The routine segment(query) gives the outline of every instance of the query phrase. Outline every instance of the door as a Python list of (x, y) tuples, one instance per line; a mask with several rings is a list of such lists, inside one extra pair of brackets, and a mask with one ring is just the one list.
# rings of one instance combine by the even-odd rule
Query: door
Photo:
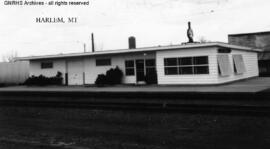
[(144, 81), (145, 81), (145, 77), (144, 66), (145, 68), (144, 60), (142, 59), (138, 59), (140, 60), (136, 60), (136, 78), (137, 82)]
[(67, 62), (68, 68), (68, 76), (67, 74), (68, 80), (68, 85), (83, 85), (83, 64), (82, 60), (71, 60), (73, 61), (69, 61)]

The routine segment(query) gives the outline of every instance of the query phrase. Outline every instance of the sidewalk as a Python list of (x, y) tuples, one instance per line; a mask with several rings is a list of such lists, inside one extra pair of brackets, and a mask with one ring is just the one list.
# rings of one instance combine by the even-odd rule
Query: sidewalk
[(0, 92), (113, 92), (122, 92), (126, 93), (130, 92), (134, 93), (135, 92), (151, 92), (156, 93), (165, 92), (169, 93), (172, 92), (183, 92), (187, 93), (191, 92), (214, 93), (255, 93), (263, 91), (270, 89), (270, 78), (262, 77), (257, 77), (259, 78), (254, 78), (231, 83), (222, 85), (207, 85), (203, 86), (189, 85), (165, 86), (159, 85), (161, 86), (155, 85), (145, 85), (140, 86), (132, 85), (124, 85), (105, 87), (97, 87), (91, 86), (93, 87), (75, 86), (48, 86), (40, 87), (16, 86), (6, 87), (0, 88)]

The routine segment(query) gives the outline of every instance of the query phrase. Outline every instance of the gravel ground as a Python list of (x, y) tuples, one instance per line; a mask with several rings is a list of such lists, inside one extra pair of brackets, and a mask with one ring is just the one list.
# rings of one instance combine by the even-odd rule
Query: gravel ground
[(268, 149), (270, 145), (270, 117), (264, 116), (249, 116), (206, 114), (169, 113), (163, 112), (139, 111), (116, 111), (87, 109), (47, 108), (19, 107), (0, 107), (0, 148), (3, 149), (62, 149), (66, 148), (75, 149), (161, 149), (205, 149), (237, 149), (241, 148), (248, 149)]

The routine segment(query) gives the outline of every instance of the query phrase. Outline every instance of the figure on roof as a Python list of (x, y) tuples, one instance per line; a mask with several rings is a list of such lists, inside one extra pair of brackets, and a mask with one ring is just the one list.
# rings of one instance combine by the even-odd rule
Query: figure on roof
[(193, 31), (191, 27), (191, 23), (189, 22), (188, 21), (188, 26), (187, 35), (189, 40), (188, 43), (193, 43), (194, 42), (193, 37)]

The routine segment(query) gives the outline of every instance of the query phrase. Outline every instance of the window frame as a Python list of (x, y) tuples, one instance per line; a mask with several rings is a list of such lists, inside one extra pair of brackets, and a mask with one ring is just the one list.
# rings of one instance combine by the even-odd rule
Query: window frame
[(53, 69), (54, 65), (52, 61), (48, 62), (41, 62), (40, 65), (41, 69)]
[[(168, 58), (164, 58), (164, 74), (167, 75), (209, 75), (209, 56), (208, 56), (202, 55), (204, 56), (194, 56), (178, 57)], [(207, 67), (206, 70), (206, 72), (202, 73), (197, 73), (194, 69), (198, 67)], [(176, 65), (165, 65), (168, 64), (167, 59), (173, 59), (175, 58), (176, 60)], [(206, 63), (195, 63), (195, 59), (197, 59), (198, 58), (206, 58)], [(168, 70), (174, 68), (178, 69), (176, 73), (169, 74)], [(190, 62), (182, 64), (184, 62), (188, 62), (183, 60), (191, 59), (188, 61), (191, 61)], [(191, 72), (186, 73), (182, 70), (185, 69)], [(191, 71), (189, 70), (187, 69), (191, 69)]]
[[(135, 60), (125, 60), (125, 76), (135, 76)], [(131, 61), (133, 62), (133, 66), (128, 66), (127, 68), (127, 63), (128, 61), (132, 62)], [(133, 70), (133, 73), (131, 74), (127, 74), (127, 70)]]
[[(242, 54), (235, 54), (233, 55), (232, 56), (233, 65), (234, 69), (234, 73), (238, 75), (244, 74), (246, 71), (246, 69), (244, 59)], [(241, 59), (237, 59), (237, 57), (239, 58)], [(236, 64), (237, 63), (239, 64)]]
[[(111, 58), (99, 58), (95, 60), (96, 64), (97, 67), (104, 66), (111, 66)], [(100, 61), (109, 61), (109, 63), (104, 62), (100, 64)]]
[[(217, 64), (219, 76), (226, 77), (230, 76), (231, 74), (232, 76), (232, 70), (230, 60), (229, 54), (218, 54), (217, 57)], [(227, 73), (225, 69), (224, 71), (224, 68), (221, 68), (222, 66), (225, 67), (225, 64), (223, 66), (221, 60), (222, 57), (226, 59), (222, 59), (229, 63), (226, 64), (228, 66), (227, 71)]]

